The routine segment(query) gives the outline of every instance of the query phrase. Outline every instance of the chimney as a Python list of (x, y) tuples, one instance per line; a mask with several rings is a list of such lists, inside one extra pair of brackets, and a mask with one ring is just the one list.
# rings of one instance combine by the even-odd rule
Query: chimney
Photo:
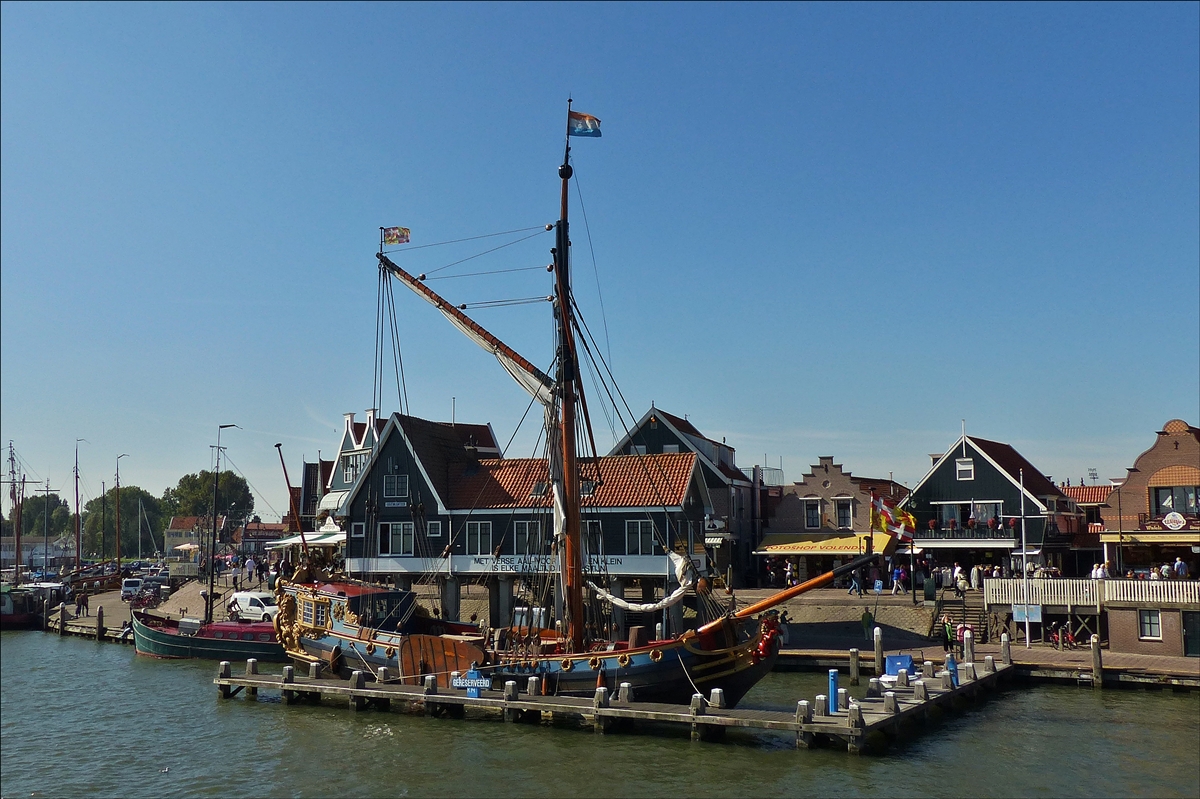
[(353, 427), (355, 416), (353, 412), (344, 414), (345, 424), (345, 433), (351, 434), (351, 439), (353, 442)]

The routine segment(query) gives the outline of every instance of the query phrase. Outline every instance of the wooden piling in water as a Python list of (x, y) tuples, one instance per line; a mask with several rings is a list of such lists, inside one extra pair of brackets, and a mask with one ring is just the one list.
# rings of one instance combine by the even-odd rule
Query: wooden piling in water
[(96, 615), (95, 639), (98, 641), (103, 641), (105, 629), (104, 626), (104, 609), (102, 605), (98, 605)]
[(884, 653), (881, 627), (875, 626), (873, 632), (874, 654), (874, 674), (878, 677), (886, 672), (886, 663)]
[(859, 651), (856, 647), (849, 650), (849, 671), (850, 675), (849, 682), (850, 686), (855, 686), (859, 685), (860, 679), (860, 674)]
[(1092, 684), (1093, 688), (1103, 688), (1103, 671), (1102, 654), (1100, 646), (1100, 640), (1098, 634), (1093, 634), (1090, 639), (1090, 643), (1092, 656)]

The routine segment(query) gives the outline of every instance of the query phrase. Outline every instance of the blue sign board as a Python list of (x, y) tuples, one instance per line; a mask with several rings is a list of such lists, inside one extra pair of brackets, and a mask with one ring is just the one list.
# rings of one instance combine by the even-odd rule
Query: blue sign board
[(1024, 622), (1027, 620), (1033, 623), (1042, 623), (1042, 606), (1038, 605), (1031, 605), (1015, 604), (1012, 606), (1014, 622)]
[(476, 669), (471, 669), (466, 672), (465, 676), (454, 677), (451, 681), (452, 687), (461, 689), (466, 688), (468, 698), (479, 698), (481, 689), (491, 689), (491, 682), (490, 678), (482, 676), (481, 672)]
[(874, 585), (874, 592), (877, 594), (882, 594), (883, 588), (883, 582), (880, 578), (880, 580), (875, 580)]

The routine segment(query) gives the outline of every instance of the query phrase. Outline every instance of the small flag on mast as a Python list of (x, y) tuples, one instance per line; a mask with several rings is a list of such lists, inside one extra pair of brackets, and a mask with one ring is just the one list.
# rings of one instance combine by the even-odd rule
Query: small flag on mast
[(403, 227), (389, 227), (383, 229), (383, 243), (386, 245), (397, 245), (409, 243), (410, 239), (410, 229)]
[(568, 135), (580, 137), (598, 137), (602, 136), (600, 128), (601, 121), (596, 117), (586, 114), (569, 110), (568, 119)]

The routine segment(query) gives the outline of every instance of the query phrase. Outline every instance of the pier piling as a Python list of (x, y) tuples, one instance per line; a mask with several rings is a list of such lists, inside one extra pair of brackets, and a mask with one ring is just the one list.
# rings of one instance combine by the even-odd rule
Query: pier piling
[(879, 676), (885, 673), (886, 662), (884, 657), (883, 636), (881, 627), (875, 626), (873, 632), (874, 654), (874, 675)]
[[(811, 724), (813, 720), (813, 713), (810, 704), (807, 700), (798, 700), (795, 716), (795, 720), (798, 725), (802, 725)], [(802, 727), (796, 731), (796, 744), (797, 748), (811, 748), (815, 739), (814, 733), (805, 731)]]
[(1003, 665), (1007, 666), (1012, 664), (1011, 653), (1011, 644), (1009, 636), (1007, 632), (1001, 633), (1001, 661)]
[[(354, 670), (349, 679), (349, 686), (357, 691), (361, 691), (365, 686), (365, 676), (363, 672), (359, 670)], [(349, 700), (349, 705), (352, 710), (356, 711), (365, 710), (367, 698), (358, 693), (351, 693)]]
[(1103, 688), (1103, 673), (1102, 654), (1100, 646), (1100, 640), (1098, 634), (1093, 634), (1090, 639), (1090, 643), (1092, 656), (1092, 684), (1093, 688)]
[(860, 681), (860, 676), (859, 651), (856, 647), (849, 650), (849, 675), (849, 684), (856, 687)]
[(95, 637), (97, 641), (103, 641), (105, 632), (104, 621), (104, 610), (103, 606), (98, 606), (96, 613), (96, 620)]

